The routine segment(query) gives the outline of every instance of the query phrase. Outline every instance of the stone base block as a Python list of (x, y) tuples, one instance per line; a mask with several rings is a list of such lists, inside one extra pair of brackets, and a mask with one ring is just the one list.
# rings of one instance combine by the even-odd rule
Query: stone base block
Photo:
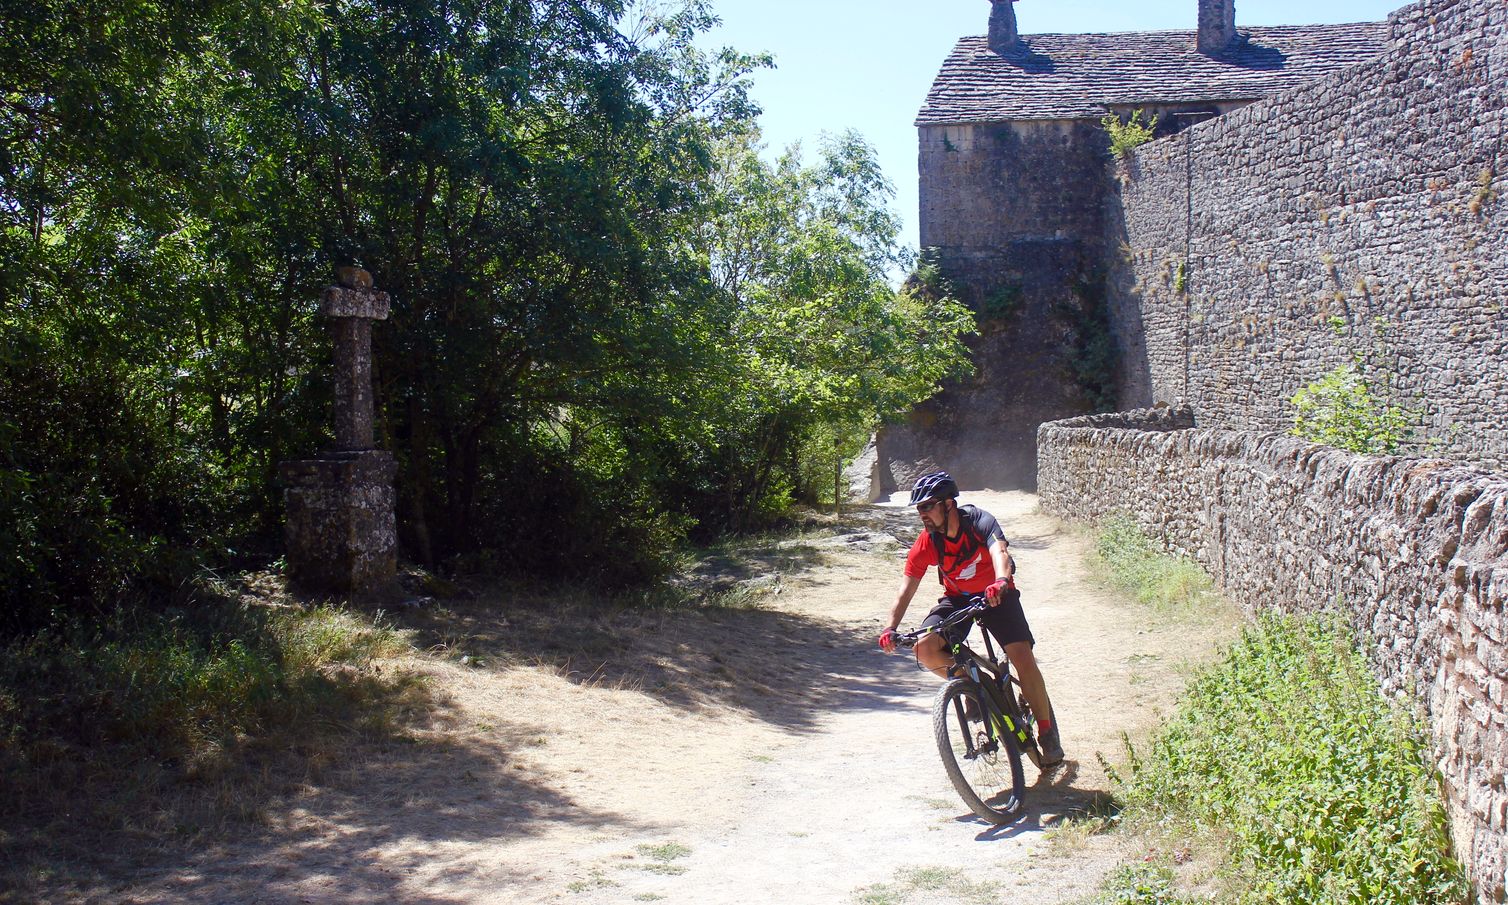
[(287, 562), (290, 582), (305, 589), (342, 593), (365, 590), (392, 578), (396, 574), (397, 546), (395, 495), (396, 460), (387, 451), (369, 450), (353, 452), (328, 452), (318, 458), (280, 463), (280, 471), (285, 490)]

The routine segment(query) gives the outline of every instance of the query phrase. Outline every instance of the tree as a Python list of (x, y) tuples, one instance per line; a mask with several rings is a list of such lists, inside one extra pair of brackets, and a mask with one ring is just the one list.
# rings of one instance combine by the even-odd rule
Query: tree
[(722, 147), (718, 215), (703, 231), (712, 273), (730, 308), (725, 355), (745, 374), (722, 407), (736, 416), (726, 423), (725, 446), (753, 452), (730, 464), (724, 485), (736, 525), (748, 521), (779, 479), (798, 495), (814, 500), (834, 460), (856, 453), (878, 421), (895, 418), (937, 391), (940, 380), (964, 372), (968, 361), (959, 337), (974, 327), (968, 312), (950, 299), (892, 290), (888, 274), (911, 263), (897, 245), (899, 225), (886, 206), (892, 192), (868, 146), (855, 132), (825, 139), (816, 165), (804, 165), (798, 148), (790, 149), (772, 166), (758, 156), (755, 134), (731, 137)]

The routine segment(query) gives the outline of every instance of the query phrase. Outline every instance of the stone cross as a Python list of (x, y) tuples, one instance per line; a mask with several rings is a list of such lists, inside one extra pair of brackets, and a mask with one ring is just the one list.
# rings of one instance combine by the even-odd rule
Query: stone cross
[(371, 333), (373, 322), (389, 317), (389, 295), (373, 290), (371, 274), (355, 267), (338, 269), (340, 284), (324, 290), (320, 310), (329, 320), (334, 342), (334, 447), (308, 459), (281, 462), (280, 470), (284, 486), (288, 575), (294, 586), (322, 592), (357, 593), (376, 588), (391, 580), (396, 572), (397, 543), (394, 482), (397, 463), (390, 452), (374, 448)]
[(329, 318), (334, 344), (334, 410), (335, 450), (354, 451), (372, 449), (374, 440), (373, 425), (374, 406), (371, 378), (371, 331), (373, 321), (387, 319), (390, 309), (389, 294), (372, 289), (372, 276), (361, 268), (345, 267), (337, 271), (342, 285), (327, 287), (322, 298), (321, 313)]

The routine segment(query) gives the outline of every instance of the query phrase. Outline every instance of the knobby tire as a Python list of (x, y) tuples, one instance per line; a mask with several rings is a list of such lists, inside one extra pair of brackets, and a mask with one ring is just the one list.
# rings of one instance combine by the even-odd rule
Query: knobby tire
[[(1007, 733), (995, 740), (993, 751), (980, 750), (991, 745), (983, 720), (970, 721), (966, 719), (963, 704), (965, 698), (974, 698), (977, 713), (982, 715), (987, 711), (978, 699), (980, 688), (967, 678), (955, 678), (943, 686), (934, 702), (933, 711), (934, 733), (946, 771), (954, 788), (973, 813), (995, 824), (1006, 823), (1019, 811), (1025, 790), (1025, 779), (1020, 750)], [(973, 739), (978, 753), (970, 759), (964, 733)]]

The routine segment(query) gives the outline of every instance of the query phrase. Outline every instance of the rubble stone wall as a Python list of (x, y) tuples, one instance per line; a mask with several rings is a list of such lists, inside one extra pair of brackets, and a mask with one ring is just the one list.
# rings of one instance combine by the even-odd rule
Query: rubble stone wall
[(1360, 357), (1380, 393), (1389, 382), (1404, 406), (1419, 410), (1440, 451), (1494, 470), (1508, 467), (1508, 227), (1508, 7), (1498, 0), (1424, 0), (1392, 14), (1392, 48), (1373, 62), (1258, 102), (1139, 148), (1119, 170), (1106, 219), (1112, 321), (1120, 355), (1119, 395), (1124, 409), (1160, 402), (1189, 404), (1207, 427), (1283, 430), (1291, 423), (1293, 394), (1330, 370)]
[(1127, 514), (1169, 551), (1199, 560), (1229, 596), (1250, 611), (1269, 609), (1291, 612), (1339, 609), (1371, 643), (1373, 664), (1384, 690), (1420, 701), (1428, 715), (1453, 817), (1458, 850), (1478, 885), (1480, 902), (1503, 901), (1508, 856), (1508, 523), (1508, 475), (1465, 468), (1443, 460), (1360, 456), (1278, 434), (1193, 427), (1194, 415), (1186, 409), (1160, 408), (1046, 423), (1038, 430), (1039, 492), (1044, 511), (1066, 519), (1095, 522), (1114, 512)]
[(878, 444), (880, 475), (876, 492), (908, 487), (917, 474), (944, 467), (966, 487), (1032, 487), (1035, 480), (1035, 430), (1040, 423), (1094, 410), (1074, 367), (1077, 327), (1088, 293), (1096, 279), (1104, 257), (1107, 138), (1097, 122), (1065, 120), (919, 126), (920, 239), (959, 299), (975, 312), (980, 334), (968, 340), (976, 371), (972, 378), (949, 383), (942, 393), (913, 410), (909, 422), (882, 430)]

